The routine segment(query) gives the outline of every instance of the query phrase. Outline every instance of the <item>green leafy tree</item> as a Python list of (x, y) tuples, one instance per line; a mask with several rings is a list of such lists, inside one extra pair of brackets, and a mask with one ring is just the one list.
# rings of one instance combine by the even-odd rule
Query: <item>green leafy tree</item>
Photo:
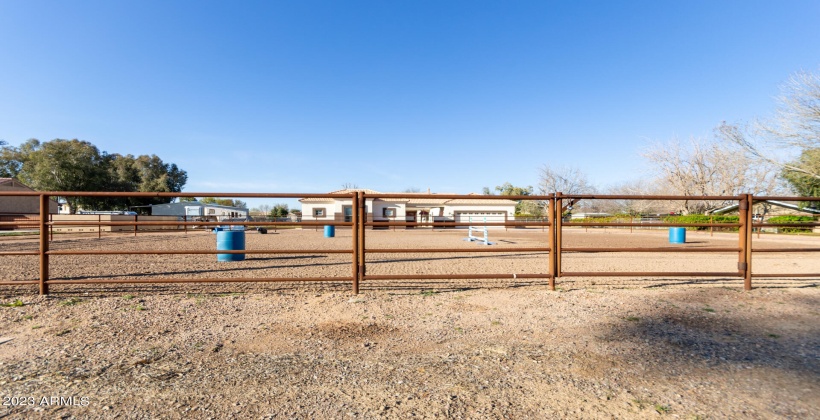
[[(110, 179), (111, 184), (108, 190), (115, 191), (158, 192), (180, 192), (187, 181), (187, 173), (181, 170), (174, 164), (166, 164), (157, 155), (144, 155), (138, 156), (114, 154), (110, 156), (111, 162), (109, 167)], [(169, 198), (152, 197), (142, 198), (135, 197), (126, 199), (125, 206), (140, 206), (167, 203)]]
[(271, 217), (277, 218), (281, 217), (285, 217), (287, 216), (289, 212), (288, 205), (283, 203), (279, 203), (274, 205), (273, 209), (269, 213)]
[[(34, 189), (41, 191), (98, 191), (121, 192), (180, 192), (187, 181), (187, 173), (173, 164), (166, 164), (156, 155), (143, 155), (135, 158), (131, 155), (108, 154), (87, 141), (56, 139), (46, 143), (32, 138), (18, 147), (3, 146), (0, 150), (0, 176), (17, 178)], [(80, 207), (107, 210), (125, 209), (130, 206), (165, 203), (171, 201), (166, 198), (72, 197), (64, 197), (73, 211)]]
[(15, 178), (21, 169), (22, 163), (16, 158), (18, 157), (16, 148), (11, 147), (4, 141), (0, 141), (0, 177), (5, 178)]
[[(496, 187), (493, 189), (498, 195), (507, 196), (528, 196), (533, 195), (534, 190), (532, 186), (522, 187), (515, 186), (508, 182)], [(541, 216), (543, 213), (543, 203), (532, 200), (518, 200), (515, 210), (517, 215), (523, 214), (535, 216)], [(484, 187), (483, 191), (485, 195), (489, 195), (491, 193), (489, 187)]]
[[(34, 138), (24, 143), (18, 148), (10, 148), (5, 155), (13, 162), (8, 168), (12, 174), (22, 182), (39, 191), (102, 191), (107, 188), (109, 179), (107, 169), (110, 160), (109, 156), (87, 141), (57, 139), (43, 144)], [(91, 197), (64, 197), (73, 211), (82, 206), (92, 206), (103, 200)]]
[(517, 187), (506, 181), (503, 185), (495, 187), (495, 191), (499, 193), (499, 195), (533, 195), (533, 186), (521, 187)]

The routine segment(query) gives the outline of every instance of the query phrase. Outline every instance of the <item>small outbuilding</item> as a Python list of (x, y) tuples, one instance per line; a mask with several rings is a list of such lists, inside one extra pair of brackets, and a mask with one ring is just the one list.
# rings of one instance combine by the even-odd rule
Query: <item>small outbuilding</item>
[[(35, 196), (12, 196), (4, 195), (0, 197), (0, 215), (39, 215), (40, 209), (39, 197)], [(31, 192), (35, 190), (27, 186), (15, 178), (0, 178), (0, 191), (9, 192)], [(53, 200), (49, 200), (49, 214), (56, 214), (58, 210), (58, 206), (57, 202)]]

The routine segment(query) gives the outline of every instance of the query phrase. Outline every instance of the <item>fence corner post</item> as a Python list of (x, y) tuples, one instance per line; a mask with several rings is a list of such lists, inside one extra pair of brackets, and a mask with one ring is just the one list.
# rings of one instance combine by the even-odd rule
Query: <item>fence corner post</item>
[(352, 215), (352, 220), (353, 224), (351, 229), (352, 243), (352, 288), (354, 294), (359, 294), (359, 281), (361, 274), (359, 244), (360, 217), (359, 212), (359, 192), (354, 192), (351, 199)]
[(744, 280), (744, 290), (752, 290), (752, 248), (753, 226), (753, 196), (750, 194), (745, 194), (744, 198), (746, 202), (747, 209), (746, 214), (745, 228), (746, 232), (745, 236), (746, 270)]
[(555, 197), (550, 197), (548, 204), (548, 213), (547, 215), (549, 224), (548, 233), (548, 245), (550, 249), (549, 258), (549, 287), (551, 291), (555, 291), (555, 279), (558, 275), (557, 262), (557, 257), (558, 249), (556, 239), (556, 199)]
[(46, 194), (40, 194), (39, 236), (40, 242), (39, 246), (40, 268), (39, 291), (40, 295), (47, 295), (49, 292), (48, 288), (49, 268), (49, 233), (47, 220), (49, 220), (49, 196)]

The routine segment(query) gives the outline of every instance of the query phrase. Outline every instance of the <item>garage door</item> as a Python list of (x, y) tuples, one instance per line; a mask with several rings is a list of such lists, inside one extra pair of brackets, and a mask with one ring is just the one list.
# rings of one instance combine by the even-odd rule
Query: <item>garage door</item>
[[(500, 223), (505, 221), (505, 214), (507, 213), (502, 211), (496, 212), (488, 211), (490, 212), (455, 212), (455, 221), (458, 223), (472, 223), (477, 226), (479, 226), (484, 223)], [(459, 226), (459, 228), (466, 228), (466, 226)], [(488, 228), (497, 228), (497, 226), (492, 226)]]

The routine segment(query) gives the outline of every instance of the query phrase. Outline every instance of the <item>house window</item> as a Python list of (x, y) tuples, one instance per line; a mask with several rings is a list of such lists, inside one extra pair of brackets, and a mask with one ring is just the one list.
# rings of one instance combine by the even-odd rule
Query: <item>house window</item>
[(395, 217), (396, 213), (396, 209), (392, 208), (383, 208), (383, 216), (386, 217)]
[(313, 216), (316, 217), (324, 217), (325, 215), (325, 208), (314, 208), (313, 211)]
[(208, 214), (212, 215), (215, 214), (215, 209), (208, 209)]

